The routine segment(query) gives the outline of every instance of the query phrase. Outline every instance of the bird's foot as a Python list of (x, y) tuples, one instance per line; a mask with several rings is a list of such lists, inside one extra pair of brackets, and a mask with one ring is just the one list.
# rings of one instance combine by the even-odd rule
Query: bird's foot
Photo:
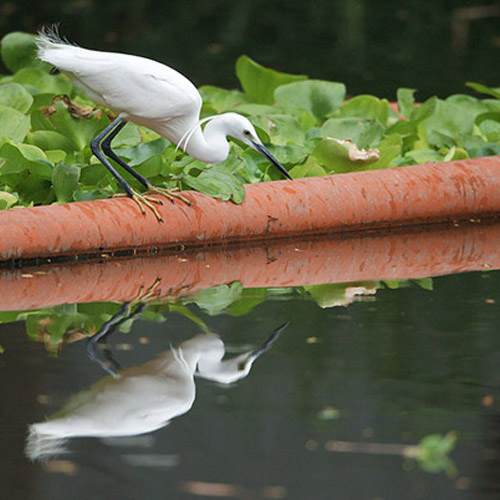
[(179, 188), (175, 188), (169, 189), (165, 188), (161, 188), (151, 185), (148, 188), (148, 193), (159, 194), (167, 197), (170, 201), (174, 202), (175, 199), (178, 199), (190, 206), (192, 205), (192, 202), (185, 197), (179, 192)]
[(124, 194), (125, 193), (115, 194), (114, 197), (122, 197), (126, 196), (131, 198), (138, 206), (142, 213), (142, 214), (146, 215), (146, 208), (150, 209), (153, 213), (159, 222), (163, 222), (163, 220), (154, 204), (161, 205), (163, 204), (162, 201), (154, 197), (149, 196), (145, 194), (141, 194), (132, 189), (132, 195)]
[(141, 285), (138, 293), (132, 300), (129, 304), (144, 304), (149, 302), (153, 302), (159, 298), (161, 290), (157, 288), (161, 285), (161, 278), (157, 277), (154, 283), (150, 287), (146, 289), (145, 285)]

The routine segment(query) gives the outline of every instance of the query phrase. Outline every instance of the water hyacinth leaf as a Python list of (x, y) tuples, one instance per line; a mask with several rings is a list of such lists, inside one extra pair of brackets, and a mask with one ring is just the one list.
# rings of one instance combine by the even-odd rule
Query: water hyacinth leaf
[[(456, 104), (441, 100), (438, 100), (436, 106), (434, 114), (422, 122), (426, 129), (429, 142), (436, 147), (449, 146), (451, 145), (462, 136), (472, 134), (475, 116), (469, 113), (462, 107)], [(451, 139), (452, 143), (448, 140), (445, 138)]]
[(377, 145), (377, 149), (379, 152), (379, 159), (367, 168), (371, 170), (387, 168), (394, 166), (393, 162), (402, 154), (403, 138), (400, 134), (390, 134), (382, 139), (382, 141)]
[(338, 116), (343, 117), (355, 117), (367, 119), (378, 120), (382, 125), (386, 125), (389, 117), (389, 107), (387, 99), (379, 99), (370, 95), (360, 95), (348, 100), (338, 111)]
[(68, 202), (73, 201), (73, 193), (79, 188), (80, 168), (75, 165), (68, 165), (62, 162), (55, 166), (52, 172), (52, 182), (56, 196), (58, 202)]
[(0, 181), (19, 194), (20, 198), (23, 203), (40, 203), (44, 204), (51, 203), (56, 198), (52, 188), (51, 175), (52, 177), (52, 167), (48, 162), (44, 153), (33, 145), (5, 143), (0, 149), (0, 157), (6, 160), (2, 165), (0, 169)]
[(110, 172), (100, 163), (93, 163), (89, 165), (81, 165), (81, 174), (80, 181), (83, 185), (88, 187), (91, 186), (95, 187), (99, 186), (103, 187), (109, 185), (113, 178)]
[(67, 153), (74, 151), (75, 147), (74, 143), (64, 134), (51, 130), (40, 130), (30, 133), (27, 137), (27, 142), (34, 145), (43, 150), (61, 150)]
[(384, 128), (378, 120), (371, 120), (356, 118), (331, 118), (323, 124), (322, 128), (325, 135), (334, 138), (344, 140), (352, 140), (360, 148), (372, 147), (379, 143), (383, 136), (384, 132)]
[(305, 80), (282, 85), (275, 89), (274, 96), (277, 104), (284, 109), (287, 113), (298, 114), (304, 111), (315, 117), (318, 122), (322, 123), (326, 117), (342, 105), (345, 99), (346, 90), (345, 85), (341, 83), (318, 80)]
[(65, 75), (61, 74), (55, 75), (51, 75), (39, 68), (31, 67), (26, 67), (17, 71), (13, 77), (12, 81), (26, 86), (29, 89), (36, 89), (36, 93), (47, 93), (55, 95), (66, 94), (70, 94), (73, 87), (71, 83)]
[(240, 282), (234, 282), (228, 285), (220, 285), (205, 289), (195, 293), (190, 300), (211, 316), (219, 314), (228, 308), (237, 300), (241, 298), (243, 292), (243, 288)]
[(198, 170), (198, 162), (194, 162), (184, 169), (182, 181), (190, 187), (200, 192), (216, 198), (224, 200), (231, 200), (236, 203), (241, 203), (245, 196), (245, 192), (244, 185), (223, 165), (217, 165), (206, 168), (202, 168), (200, 173), (196, 177), (190, 173), (194, 170)]
[[(482, 120), (479, 125), (479, 129), (481, 133), (486, 139), (487, 141), (496, 142), (500, 142), (500, 122), (496, 119), (491, 119), (487, 118)], [(499, 117), (500, 119), (500, 114), (495, 113)]]
[(65, 160), (67, 156), (67, 154), (65, 151), (61, 150), (53, 149), (55, 150), (46, 150), (45, 152), (47, 159), (52, 165), (56, 165), (56, 164)]
[(320, 165), (316, 159), (311, 155), (303, 164), (297, 165), (290, 169), (289, 172), (293, 179), (300, 178), (322, 176), (327, 175), (325, 168)]
[(461, 160), (466, 159), (470, 158), (469, 157), (468, 153), (462, 148), (453, 145), (443, 159), (444, 162)]
[(167, 149), (170, 143), (165, 138), (161, 137), (155, 140), (141, 143), (134, 146), (120, 148), (118, 152), (121, 157), (125, 158), (130, 166), (135, 166), (144, 162), (150, 157), (163, 154)]
[(466, 86), (473, 89), (474, 90), (479, 93), (486, 94), (494, 97), (498, 99), (500, 99), (500, 88), (493, 88), (479, 83), (471, 82), (466, 82)]
[(162, 156), (158, 154), (150, 157), (145, 161), (141, 164), (136, 167), (136, 169), (140, 174), (149, 179), (162, 174), (164, 164)]
[(265, 104), (274, 104), (274, 92), (277, 87), (284, 84), (307, 79), (306, 75), (293, 75), (280, 72), (262, 66), (251, 59), (247, 56), (243, 55), (238, 58), (236, 65), (236, 75), (244, 92), (253, 100), (258, 103)]
[(444, 156), (432, 149), (423, 149), (417, 150), (407, 152), (405, 156), (412, 159), (415, 164), (421, 164), (429, 162), (436, 162), (443, 161)]
[(240, 105), (251, 102), (251, 99), (241, 91), (233, 90), (228, 90), (213, 86), (203, 86), (198, 89), (203, 99), (204, 110), (208, 108), (210, 113), (222, 113)]
[(254, 120), (252, 118), (260, 115), (265, 116), (267, 115), (282, 114), (283, 110), (277, 106), (266, 105), (264, 104), (250, 103), (248, 104), (243, 104), (238, 106), (234, 111), (247, 116)]
[(17, 110), (23, 113), (27, 113), (33, 102), (33, 97), (22, 85), (11, 82), (0, 86), (0, 104)]
[(467, 151), (471, 158), (477, 158), (485, 156), (491, 156), (500, 155), (500, 144), (493, 142), (487, 142), (489, 143), (484, 143), (480, 145), (469, 147), (468, 146)]
[(296, 118), (290, 115), (278, 114), (267, 116), (255, 116), (252, 121), (255, 125), (266, 132), (270, 139), (270, 142), (277, 145), (286, 145), (290, 144), (297, 145), (303, 145), (305, 141), (305, 132)]
[(359, 150), (353, 142), (339, 140), (332, 138), (326, 138), (319, 142), (313, 152), (313, 155), (328, 173), (334, 173), (349, 172), (354, 170), (363, 169), (375, 162), (379, 159), (379, 154), (377, 150)]
[(2, 138), (10, 140), (17, 143), (21, 143), (25, 138), (30, 127), (30, 120), (29, 116), (11, 107), (0, 105), (0, 139)]
[(37, 62), (36, 55), (35, 35), (21, 32), (13, 32), (4, 36), (0, 43), (1, 55), (4, 65), (13, 73), (26, 66), (34, 64), (42, 64)]
[(49, 117), (44, 117), (40, 111), (35, 111), (32, 115), (32, 125), (35, 130), (53, 130), (65, 136), (72, 144), (71, 151), (80, 151), (87, 147), (92, 139), (109, 124), (109, 120), (104, 114), (100, 115), (94, 115), (87, 118), (74, 118), (60, 100), (55, 105), (55, 112)]
[(92, 188), (90, 189), (78, 189), (73, 193), (73, 197), (74, 201), (87, 201), (99, 199), (105, 199), (110, 197), (111, 193), (101, 188)]
[(406, 88), (399, 88), (397, 91), (397, 100), (399, 113), (406, 118), (410, 118), (411, 115), (415, 107), (415, 100), (414, 96), (415, 90)]
[[(129, 122), (115, 137), (113, 140), (113, 148), (124, 146), (133, 146), (139, 144), (141, 141), (141, 136), (138, 127), (134, 124)], [(94, 118), (83, 118), (81, 120), (91, 120)], [(99, 119), (97, 115), (95, 119)], [(92, 131), (95, 129), (92, 127)]]
[(13, 194), (5, 191), (0, 191), (0, 210), (3, 210), (8, 209), (14, 205), (18, 202), (18, 198)]
[(25, 168), (31, 167), (36, 169), (39, 168), (40, 172), (44, 172), (50, 178), (52, 168), (48, 164), (46, 156), (44, 152), (36, 146), (25, 144), (19, 144), (5, 143), (0, 149), (0, 157), (6, 159), (7, 161), (2, 167), (0, 174), (19, 172)]
[[(268, 149), (271, 153), (278, 161), (280, 163), (285, 166), (292, 165), (299, 163), (305, 160), (307, 153), (302, 147), (291, 145), (282, 146), (274, 144), (270, 144)], [(269, 165), (272, 169), (277, 170), (271, 164), (266, 160)]]

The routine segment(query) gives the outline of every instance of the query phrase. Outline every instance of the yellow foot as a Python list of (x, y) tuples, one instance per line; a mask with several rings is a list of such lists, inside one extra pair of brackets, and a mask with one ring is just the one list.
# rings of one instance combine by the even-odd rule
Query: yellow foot
[(192, 202), (186, 198), (179, 192), (179, 188), (165, 189), (167, 188), (159, 188), (155, 186), (151, 185), (148, 189), (147, 193), (159, 194), (167, 197), (170, 201), (174, 202), (175, 199), (178, 199), (190, 206), (192, 205)]
[[(154, 204), (163, 205), (162, 201), (156, 198), (142, 194), (132, 190), (133, 194), (130, 198), (136, 203), (144, 216), (147, 212), (145, 207), (149, 208), (153, 213), (159, 222), (163, 222), (163, 220)], [(128, 195), (124, 193), (116, 194), (115, 193), (114, 197), (123, 197)]]
[(161, 278), (158, 277), (153, 284), (146, 290), (144, 285), (141, 285), (140, 289), (137, 295), (132, 300), (130, 303), (131, 304), (154, 302), (156, 299), (157, 301), (161, 291), (157, 288), (161, 285)]

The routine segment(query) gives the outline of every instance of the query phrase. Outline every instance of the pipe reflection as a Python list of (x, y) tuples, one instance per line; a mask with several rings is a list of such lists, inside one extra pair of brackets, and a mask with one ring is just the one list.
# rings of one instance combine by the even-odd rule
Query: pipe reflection
[(167, 425), (172, 419), (188, 412), (195, 401), (195, 376), (225, 384), (231, 384), (247, 376), (256, 360), (269, 349), (286, 327), (287, 323), (277, 328), (261, 346), (229, 359), (223, 359), (226, 351), (224, 343), (217, 334), (200, 334), (166, 351), (154, 360), (120, 371), (109, 350), (102, 360), (99, 356), (97, 346), (124, 319), (137, 314), (137, 310), (124, 315), (126, 311), (123, 307), (118, 314), (105, 324), (97, 336), (96, 342), (88, 344), (91, 358), (110, 374), (87, 390), (72, 396), (63, 407), (46, 421), (30, 425), (25, 451), (30, 460), (41, 460), (64, 452), (67, 440), (74, 437), (107, 437), (134, 436), (155, 431)]

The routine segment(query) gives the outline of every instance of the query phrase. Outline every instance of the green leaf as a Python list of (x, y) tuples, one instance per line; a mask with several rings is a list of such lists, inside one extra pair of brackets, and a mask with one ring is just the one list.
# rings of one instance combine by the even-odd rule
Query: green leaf
[(0, 104), (17, 110), (23, 113), (27, 113), (33, 102), (33, 97), (22, 85), (11, 82), (0, 86)]
[(30, 127), (30, 117), (14, 108), (0, 105), (0, 139), (3, 138), (16, 142), (22, 142), (25, 138)]
[(31, 67), (26, 67), (17, 71), (13, 77), (12, 81), (26, 86), (30, 88), (36, 89), (36, 93), (47, 93), (55, 95), (66, 94), (70, 94), (73, 87), (68, 78), (64, 74), (51, 75), (39, 68)]
[(4, 36), (1, 41), (1, 55), (3, 62), (8, 69), (14, 73), (24, 67), (36, 63), (36, 49), (35, 40), (36, 36), (31, 34), (20, 32), (13, 32)]
[(73, 197), (74, 201), (86, 201), (98, 199), (105, 199), (110, 197), (110, 193), (103, 189), (97, 188), (92, 189), (81, 189), (77, 190), (73, 193)]
[(297, 119), (293, 116), (282, 114), (275, 114), (267, 116), (257, 116), (253, 118), (253, 123), (267, 134), (273, 144), (280, 145), (286, 145), (290, 144), (297, 145), (303, 145), (305, 141), (305, 133)]
[(69, 153), (75, 150), (75, 145), (66, 135), (52, 130), (39, 130), (31, 133), (27, 136), (26, 142), (27, 142), (36, 146), (43, 150), (52, 150), (57, 149)]
[(49, 162), (54, 165), (62, 161), (64, 161), (67, 155), (65, 151), (61, 150), (53, 149), (55, 150), (45, 150), (45, 153)]
[(432, 149), (421, 149), (407, 152), (405, 156), (412, 159), (414, 163), (419, 164), (430, 162), (438, 162), (443, 161), (444, 157), (436, 151)]
[(193, 176), (191, 172), (200, 168), (202, 162), (194, 162), (184, 169), (182, 180), (190, 187), (207, 195), (224, 200), (230, 199), (236, 203), (241, 203), (245, 196), (245, 192), (244, 185), (233, 175), (227, 169), (223, 164), (202, 168), (201, 172), (197, 176)]
[(296, 166), (289, 170), (290, 175), (294, 178), (303, 178), (308, 177), (323, 176), (327, 174), (326, 170), (322, 167), (314, 157), (310, 156), (303, 164)]
[(27, 203), (51, 203), (55, 196), (52, 187), (51, 177), (52, 175), (52, 166), (47, 162), (45, 154), (38, 148), (32, 145), (5, 143), (0, 149), (0, 156), (6, 160), (0, 168), (0, 181), (11, 188), (18, 193), (22, 202)]
[(380, 156), (378, 160), (369, 166), (369, 169), (372, 170), (393, 167), (393, 161), (400, 155), (402, 151), (403, 139), (401, 135), (393, 133), (387, 136), (377, 145), (377, 148)]
[(241, 297), (243, 288), (240, 282), (235, 282), (228, 285), (221, 285), (205, 289), (198, 292), (192, 297), (192, 301), (198, 305), (199, 307), (210, 315), (216, 315), (223, 312), (233, 303)]
[(62, 162), (55, 166), (52, 172), (52, 182), (57, 199), (57, 201), (63, 203), (73, 201), (73, 193), (79, 188), (80, 168), (75, 165), (67, 165)]
[(400, 114), (408, 119), (410, 117), (415, 107), (415, 101), (414, 96), (415, 90), (406, 88), (399, 88), (397, 91), (397, 95), (398, 109)]
[(13, 194), (5, 191), (0, 191), (0, 210), (3, 210), (8, 209), (14, 205), (18, 202), (18, 198)]
[(256, 102), (264, 104), (274, 104), (274, 92), (277, 87), (284, 84), (307, 79), (306, 75), (294, 75), (283, 73), (263, 67), (245, 55), (241, 55), (236, 62), (236, 74), (245, 93)]
[(338, 112), (338, 116), (343, 117), (355, 117), (376, 120), (378, 120), (384, 127), (387, 123), (389, 115), (389, 107), (387, 99), (379, 99), (370, 95), (360, 95), (349, 100), (342, 106)]
[(308, 80), (304, 81), (299, 81), (282, 85), (275, 89), (274, 96), (277, 104), (282, 107), (285, 111), (296, 115), (303, 111), (307, 112), (314, 116), (319, 123), (323, 122), (327, 116), (340, 107), (344, 102), (346, 91), (345, 85), (341, 83), (332, 82), (317, 80)]
[(365, 168), (378, 160), (378, 155), (373, 154), (369, 155), (362, 159), (353, 159), (352, 150), (355, 145), (346, 141), (341, 141), (331, 138), (325, 138), (319, 142), (312, 154), (326, 170), (327, 173), (342, 173)]
[(152, 141), (141, 143), (135, 146), (120, 148), (117, 152), (122, 157), (126, 158), (129, 165), (134, 166), (141, 164), (151, 157), (163, 154), (170, 144), (165, 138), (161, 137)]
[(211, 113), (222, 113), (242, 104), (251, 102), (251, 99), (241, 91), (233, 90), (228, 90), (213, 86), (203, 86), (198, 89), (203, 99), (203, 103), (204, 109), (209, 108)]
[(479, 83), (471, 82), (466, 82), (466, 86), (476, 91), (476, 92), (486, 94), (494, 97), (498, 99), (500, 99), (500, 88), (493, 88)]
[(73, 117), (63, 103), (58, 101), (55, 107), (55, 113), (46, 119), (38, 109), (32, 113), (32, 130), (48, 130), (57, 132), (66, 137), (67, 141), (65, 148), (58, 146), (57, 149), (64, 149), (70, 151), (81, 151), (88, 146), (92, 139), (110, 123), (108, 119), (103, 113), (101, 116), (95, 115), (88, 118), (77, 118)]
[(372, 120), (356, 118), (331, 118), (324, 123), (322, 127), (324, 135), (338, 139), (345, 140), (352, 140), (360, 148), (372, 147), (379, 143), (383, 136), (384, 132), (384, 128), (378, 120)]
[(454, 449), (457, 440), (457, 436), (456, 432), (452, 431), (443, 436), (438, 434), (429, 435), (422, 439), (418, 446), (417, 459), (421, 468), (429, 472), (437, 473), (443, 471), (453, 474), (457, 472), (453, 463), (447, 455)]
[(426, 119), (423, 123), (426, 130), (429, 142), (436, 147), (450, 146), (462, 136), (471, 134), (474, 123), (474, 115), (466, 111), (462, 106), (446, 101), (438, 100), (434, 115)]
[(250, 312), (257, 306), (264, 302), (267, 298), (267, 289), (263, 288), (261, 289), (255, 288), (250, 289), (243, 289), (240, 297), (231, 303), (230, 308), (230, 312), (231, 316), (237, 317), (246, 315)]

